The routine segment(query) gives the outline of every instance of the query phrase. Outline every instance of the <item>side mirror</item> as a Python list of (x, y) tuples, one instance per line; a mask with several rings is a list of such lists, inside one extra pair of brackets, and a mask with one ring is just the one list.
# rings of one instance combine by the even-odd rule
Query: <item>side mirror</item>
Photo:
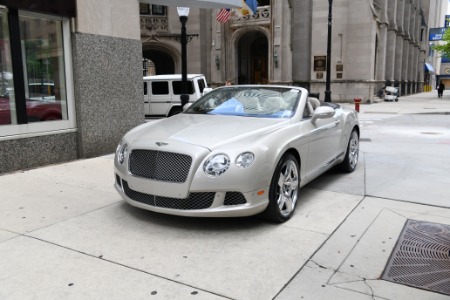
[(183, 106), (183, 111), (186, 111), (192, 104), (193, 103), (188, 103)]
[(335, 111), (332, 107), (326, 106), (320, 106), (315, 109), (313, 114), (312, 117), (312, 123), (315, 124), (318, 119), (326, 119), (334, 117)]
[(203, 96), (208, 93), (212, 91), (214, 89), (210, 88), (204, 88), (202, 93), (202, 97)]

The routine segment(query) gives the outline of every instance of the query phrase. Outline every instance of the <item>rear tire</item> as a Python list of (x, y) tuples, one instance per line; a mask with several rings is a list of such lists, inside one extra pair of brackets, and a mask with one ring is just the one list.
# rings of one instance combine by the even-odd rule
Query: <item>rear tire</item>
[(353, 133), (351, 133), (346, 152), (344, 161), (343, 161), (339, 166), (342, 171), (350, 173), (354, 171), (357, 165), (359, 156), (359, 136), (356, 130), (354, 128), (352, 132)]
[(261, 216), (270, 221), (281, 223), (289, 220), (292, 216), (295, 210), (298, 198), (300, 182), (299, 175), (299, 164), (295, 156), (287, 152), (280, 160), (274, 172), (270, 186), (269, 195), (269, 203), (266, 209)]

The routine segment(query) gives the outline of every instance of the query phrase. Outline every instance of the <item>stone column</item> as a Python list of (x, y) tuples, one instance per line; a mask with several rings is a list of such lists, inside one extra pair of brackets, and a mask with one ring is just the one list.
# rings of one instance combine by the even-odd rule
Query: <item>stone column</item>
[(292, 56), (292, 50), (291, 46), (292, 40), (291, 26), (292, 22), (291, 19), (293, 8), (289, 5), (289, 1), (281, 1), (282, 5), (282, 13), (279, 17), (281, 21), (282, 43), (281, 57), (278, 57), (280, 70), (281, 70), (281, 82), (285, 84), (292, 84), (292, 63), (293, 65)]
[(387, 0), (379, 0), (378, 3), (381, 9), (381, 12), (379, 18), (380, 22), (379, 26), (378, 47), (376, 55), (377, 55), (377, 65), (375, 66), (376, 70), (376, 81), (385, 81), (386, 63), (387, 39), (388, 24), (387, 7)]
[[(282, 27), (283, 19), (283, 7), (286, 1), (271, 1), (272, 13), (272, 39), (269, 39), (269, 47), (268, 51), (269, 57), (269, 77), (270, 81), (276, 83), (280, 83), (283, 72), (284, 60), (287, 56), (284, 50), (285, 46), (284, 46), (282, 37), (283, 33)], [(278, 59), (277, 65), (275, 64), (274, 57), (276, 52)]]
[(397, 28), (396, 42), (395, 53), (395, 63), (394, 74), (395, 86), (400, 88), (401, 83), (402, 79), (402, 70), (403, 62), (402, 58), (403, 52), (403, 39), (404, 31), (403, 22), (405, 10), (405, 0), (398, 0), (397, 5), (397, 14), (396, 18)]
[(397, 24), (396, 20), (397, 8), (397, 0), (388, 1), (387, 13), (389, 26), (388, 24), (387, 34), (386, 61), (385, 77), (387, 85), (393, 85), (395, 68), (395, 56), (396, 46)]
[(402, 59), (403, 59), (401, 75), (402, 87), (402, 94), (407, 94), (408, 79), (409, 57), (409, 52), (410, 28), (410, 19), (411, 5), (410, 0), (405, 0), (405, 4), (403, 22), (404, 33), (403, 40), (403, 48)]

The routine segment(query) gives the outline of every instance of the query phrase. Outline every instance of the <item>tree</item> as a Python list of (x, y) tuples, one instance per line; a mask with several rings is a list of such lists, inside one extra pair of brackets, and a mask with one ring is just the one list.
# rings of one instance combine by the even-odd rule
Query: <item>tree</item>
[(450, 30), (446, 30), (443, 36), (442, 41), (443, 43), (432, 46), (433, 49), (440, 53), (441, 57), (450, 57)]

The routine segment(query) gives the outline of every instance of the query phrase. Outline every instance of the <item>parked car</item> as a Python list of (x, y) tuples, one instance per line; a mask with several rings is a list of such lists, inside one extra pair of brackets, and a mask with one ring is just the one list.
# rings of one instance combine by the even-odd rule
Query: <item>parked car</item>
[(134, 206), (161, 213), (186, 216), (213, 217), (246, 216), (260, 214), (270, 220), (280, 222), (288, 220), (297, 206), (300, 194), (299, 189), (327, 170), (337, 165), (346, 172), (353, 172), (358, 164), (360, 128), (356, 111), (333, 103), (324, 103), (309, 97), (307, 90), (297, 87), (257, 85), (219, 87), (208, 93), (178, 115), (144, 124), (129, 131), (120, 142), (115, 153), (115, 187), (124, 200)]
[(385, 101), (393, 101), (398, 102), (399, 100), (399, 89), (391, 86), (387, 86), (385, 87), (384, 87), (377, 92), (377, 96)]
[[(180, 96), (182, 93), (182, 89), (181, 74), (175, 74), (173, 75), (156, 75), (143, 77), (144, 85), (144, 108), (146, 117), (166, 117), (174, 115), (182, 111)], [(204, 89), (208, 87), (204, 74), (187, 74), (187, 88), (190, 102), (194, 102), (201, 97)]]
[[(49, 101), (47, 100), (40, 100), (26, 99), (26, 108), (27, 118), (28, 122), (34, 122), (56, 120), (62, 120), (61, 106), (61, 102), (56, 100)], [(15, 112), (14, 105), (11, 105), (10, 100), (9, 93), (0, 96), (0, 125), (6, 125), (11, 124), (11, 108)]]

